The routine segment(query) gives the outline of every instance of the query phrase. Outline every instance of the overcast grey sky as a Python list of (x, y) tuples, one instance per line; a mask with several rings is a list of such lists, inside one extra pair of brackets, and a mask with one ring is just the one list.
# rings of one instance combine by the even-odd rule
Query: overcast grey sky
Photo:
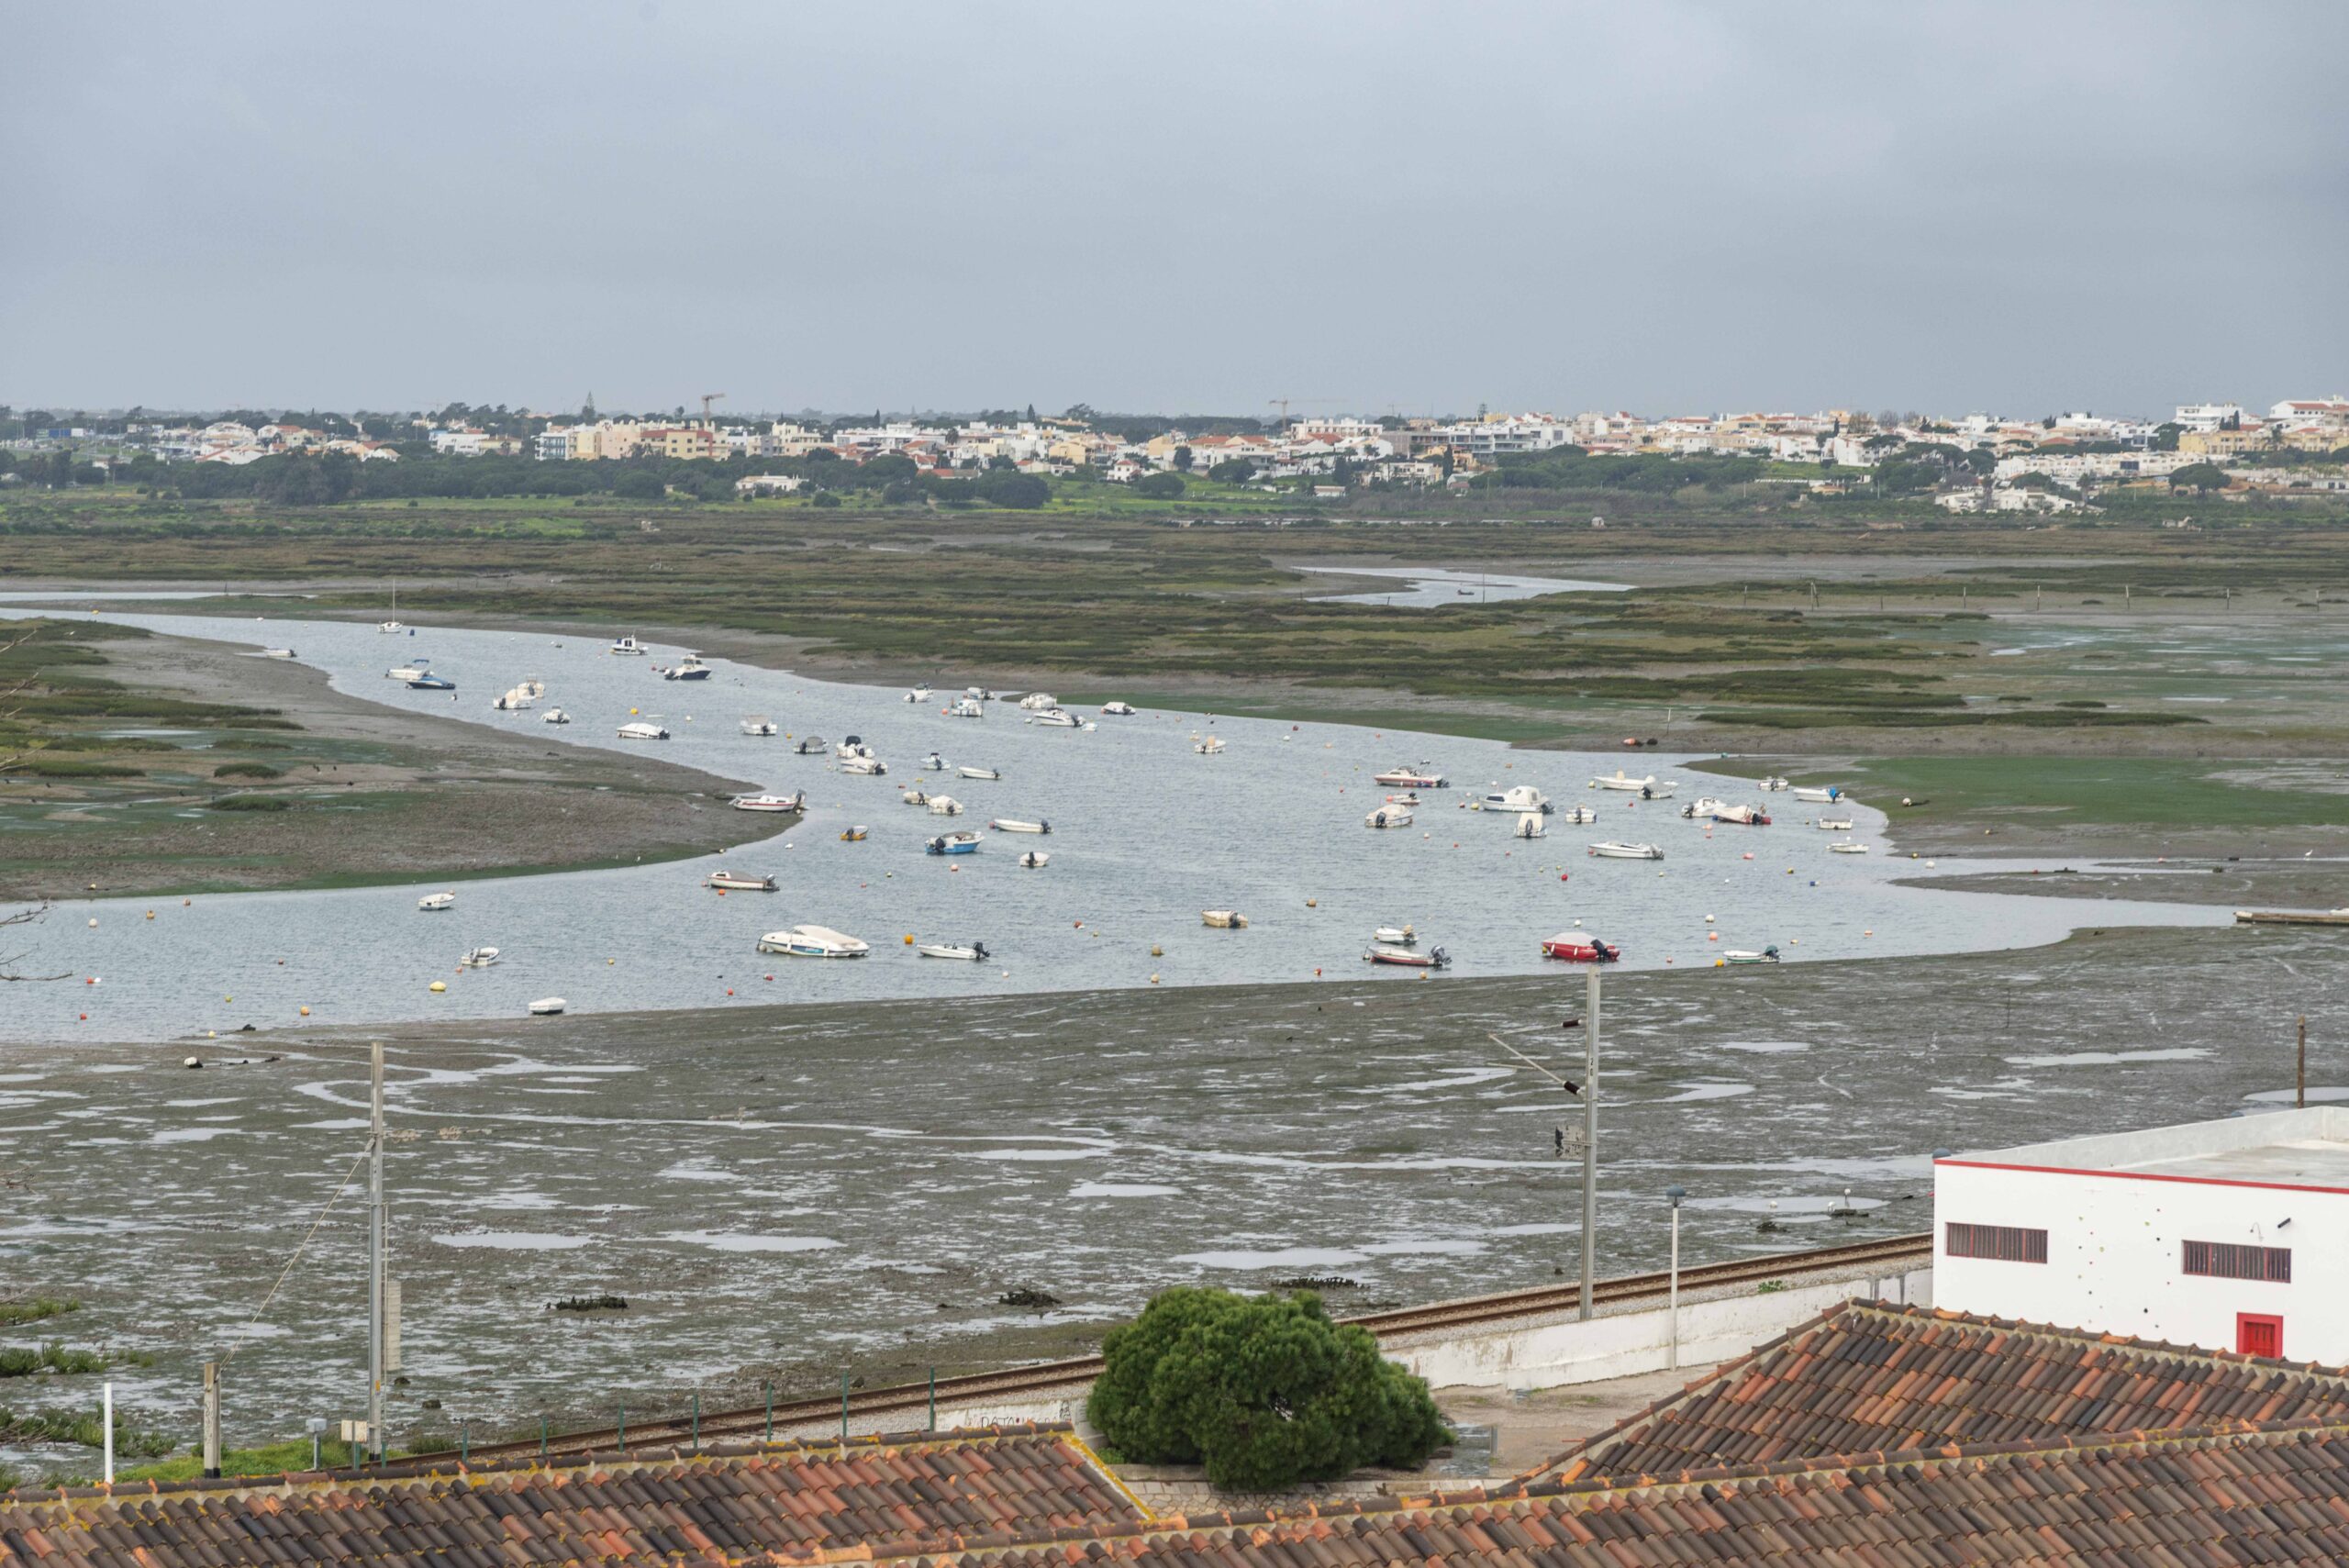
[(0, 402), (66, 405), (414, 406), (460, 400), (546, 406), (668, 406), (723, 389), (736, 408), (1021, 406), (1252, 412), (1286, 395), (1306, 411), (1622, 406), (1647, 413), (1835, 406), (2147, 411), (2205, 396), (2265, 403), (2349, 384), (2349, 5), (1306, 4), (1165, 5), (237, 4), (6, 5), (0, 24)]

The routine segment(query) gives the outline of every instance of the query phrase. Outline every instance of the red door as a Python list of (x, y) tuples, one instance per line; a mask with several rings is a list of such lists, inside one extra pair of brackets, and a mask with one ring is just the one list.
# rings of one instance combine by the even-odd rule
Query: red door
[(2282, 1319), (2279, 1316), (2237, 1313), (2237, 1348), (2240, 1353), (2278, 1359), (2281, 1355)]

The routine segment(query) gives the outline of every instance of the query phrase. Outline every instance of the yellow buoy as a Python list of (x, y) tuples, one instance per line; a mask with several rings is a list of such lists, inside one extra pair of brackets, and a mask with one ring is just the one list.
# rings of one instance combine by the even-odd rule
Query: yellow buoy
[(1318, 899), (1312, 898), (1308, 898), (1306, 902), (1307, 907), (1311, 908), (1318, 907)]
[(1154, 958), (1163, 957), (1163, 947), (1158, 944), (1153, 944), (1151, 949), (1151, 955)]
[(914, 938), (912, 934), (907, 934), (903, 940), (905, 945), (913, 945), (914, 941)]
[(150, 909), (145, 912), (145, 918), (150, 921), (155, 918), (154, 911)]
[(436, 994), (445, 992), (447, 987), (444, 982), (434, 980), (429, 986), (429, 991)]
[(304, 1005), (299, 1007), (299, 1015), (303, 1017), (306, 1017), (310, 1016), (311, 1010), (307, 1005)]

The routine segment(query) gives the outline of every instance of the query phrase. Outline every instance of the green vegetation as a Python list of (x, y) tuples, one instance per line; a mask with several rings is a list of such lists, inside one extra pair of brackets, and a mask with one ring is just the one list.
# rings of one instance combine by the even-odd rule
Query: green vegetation
[(82, 1306), (79, 1300), (36, 1296), (14, 1300), (0, 1300), (0, 1328), (17, 1327), (79, 1311)]
[[(99, 1415), (52, 1411), (15, 1411), (0, 1407), (0, 1442), (76, 1444), (96, 1450), (105, 1447), (105, 1430)], [(117, 1408), (115, 1428), (115, 1446), (117, 1454), (134, 1457), (160, 1457), (171, 1452), (175, 1443), (160, 1434), (130, 1429)]]
[(290, 809), (293, 803), (282, 796), (268, 795), (238, 795), (219, 797), (206, 803), (206, 808), (217, 811), (246, 812), (281, 812)]
[(34, 1348), (0, 1346), (0, 1378), (26, 1377), (39, 1374), (71, 1375), (106, 1372), (122, 1360), (143, 1365), (145, 1357), (110, 1357), (95, 1351), (67, 1348), (61, 1341), (52, 1341)]
[(1221, 1290), (1177, 1288), (1158, 1295), (1135, 1322), (1109, 1331), (1104, 1343), (1105, 1368), (1089, 1398), (1087, 1414), (1123, 1459), (1139, 1462), (1202, 1463), (1212, 1485), (1231, 1489), (1280, 1490), (1308, 1480), (1335, 1480), (1367, 1463), (1414, 1470), (1450, 1438), (1423, 1382), (1382, 1358), (1369, 1331), (1330, 1320), (1313, 1292), (1247, 1297)]
[(285, 770), (267, 763), (248, 761), (223, 764), (215, 768), (212, 774), (216, 778), (238, 778), (273, 779), (284, 776)]

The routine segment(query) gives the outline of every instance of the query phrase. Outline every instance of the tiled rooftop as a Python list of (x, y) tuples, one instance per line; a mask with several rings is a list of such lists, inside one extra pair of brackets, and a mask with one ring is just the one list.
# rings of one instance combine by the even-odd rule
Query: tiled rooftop
[(1064, 1429), (1019, 1428), (989, 1432), (734, 1449), (700, 1455), (645, 1455), (477, 1467), (428, 1474), (377, 1472), (363, 1478), (304, 1476), (272, 1484), (224, 1481), (56, 1495), (0, 1494), (0, 1568), (241, 1568), (361, 1561), (442, 1564), (449, 1568), (736, 1561), (775, 1553), (804, 1561), (820, 1553), (949, 1551), (974, 1539), (1000, 1542), (1062, 1531), (1137, 1527), (1143, 1514)]
[(2204, 1426), (2215, 1421), (2349, 1421), (2349, 1375), (2273, 1361), (1891, 1305), (1848, 1303), (1756, 1350), (1546, 1466), (1565, 1477), (1666, 1473), (1693, 1468), (1816, 1461), (1840, 1454), (1996, 1444)]

